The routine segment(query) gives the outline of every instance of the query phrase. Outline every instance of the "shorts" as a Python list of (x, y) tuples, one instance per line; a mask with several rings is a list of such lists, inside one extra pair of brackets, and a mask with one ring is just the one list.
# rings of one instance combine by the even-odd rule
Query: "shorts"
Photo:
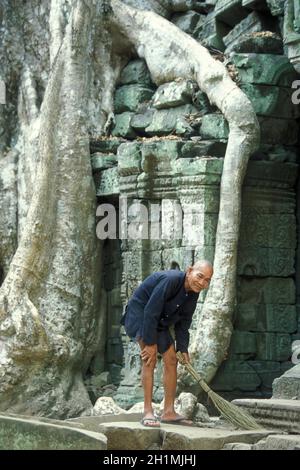
[[(121, 324), (123, 325), (127, 335), (129, 336), (131, 340), (137, 342), (142, 339), (143, 316), (131, 313), (128, 315), (127, 305), (124, 310), (123, 316), (121, 320)], [(165, 353), (174, 342), (174, 341), (169, 331), (168, 327), (158, 327), (157, 334), (157, 342), (158, 352), (161, 354)]]

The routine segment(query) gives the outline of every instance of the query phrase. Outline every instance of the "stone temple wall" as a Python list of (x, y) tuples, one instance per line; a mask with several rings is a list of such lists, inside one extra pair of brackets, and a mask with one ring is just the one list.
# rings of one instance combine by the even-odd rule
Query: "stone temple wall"
[[(300, 107), (292, 103), (292, 83), (299, 78), (300, 66), (300, 31), (297, 0), (211, 0), (197, 3), (196, 11), (189, 8), (181, 1), (181, 10), (173, 14), (172, 21), (207, 47), (215, 57), (225, 63), (231, 75), (252, 101), (261, 125), (261, 147), (250, 159), (243, 190), (241, 234), (238, 253), (237, 306), (234, 316), (234, 331), (227, 360), (221, 366), (212, 384), (214, 390), (237, 396), (271, 396), (272, 381), (293, 365), (291, 361), (291, 343), (300, 337), (300, 315), (295, 281), (300, 275), (297, 233), (297, 218), (300, 206), (297, 202), (297, 182), (299, 158), (299, 127)], [(171, 268), (171, 262), (177, 262), (182, 270), (197, 260), (205, 257), (213, 262), (219, 202), (219, 187), (228, 134), (228, 125), (220, 112), (210, 104), (205, 94), (191, 81), (177, 80), (157, 87), (152, 83), (145, 61), (133, 60), (123, 70), (115, 95), (116, 124), (110, 138), (91, 141), (91, 157), (99, 203), (113, 203), (118, 213), (126, 209), (120, 198), (126, 202), (128, 225), (120, 227), (123, 234), (134, 224), (141, 227), (138, 218), (140, 201), (151, 210), (148, 228), (143, 226), (145, 239), (118, 239), (105, 241), (103, 268), (107, 302), (107, 333), (105, 359), (102, 370), (109, 371), (101, 385), (112, 382), (116, 386), (122, 383), (114, 397), (124, 407), (141, 400), (140, 361), (137, 346), (129, 342), (119, 325), (122, 308), (138, 283), (154, 271)], [(178, 223), (173, 211), (176, 206), (183, 213), (183, 230), (179, 237), (177, 233)], [(154, 398), (162, 398), (159, 363)], [(146, 239), (147, 235), (158, 230), (163, 230), (160, 239)], [(114, 393), (113, 389), (99, 387), (94, 395)], [(195, 316), (200, 314), (205, 293), (201, 293)], [(196, 216), (191, 211), (191, 203), (196, 203), (199, 210)], [(193, 234), (189, 228), (194, 223), (198, 229)], [(96, 375), (102, 371), (94, 369)]]

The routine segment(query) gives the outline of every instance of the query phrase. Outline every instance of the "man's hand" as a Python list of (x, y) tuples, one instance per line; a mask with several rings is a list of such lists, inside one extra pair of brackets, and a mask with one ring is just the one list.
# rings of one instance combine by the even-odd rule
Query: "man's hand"
[(181, 353), (183, 357), (184, 361), (184, 363), (190, 363), (190, 358), (188, 352), (185, 352)]
[(142, 349), (141, 356), (142, 359), (146, 364), (148, 367), (151, 363), (156, 361), (157, 353), (157, 344), (152, 344), (154, 345), (146, 345), (143, 350)]

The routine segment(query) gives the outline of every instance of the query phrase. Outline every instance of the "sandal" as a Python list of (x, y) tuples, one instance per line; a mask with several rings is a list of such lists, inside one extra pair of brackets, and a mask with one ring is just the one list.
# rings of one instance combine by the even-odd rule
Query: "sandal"
[[(160, 427), (160, 421), (157, 417), (151, 418), (149, 418), (143, 417), (139, 423), (146, 427), (156, 428)], [(153, 424), (156, 423), (158, 424)]]

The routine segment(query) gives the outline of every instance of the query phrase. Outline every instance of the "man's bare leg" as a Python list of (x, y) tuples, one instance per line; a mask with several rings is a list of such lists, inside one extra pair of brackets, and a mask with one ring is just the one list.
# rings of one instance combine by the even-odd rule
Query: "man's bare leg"
[[(157, 361), (153, 362), (149, 365), (146, 364), (146, 361), (142, 361), (142, 382), (144, 393), (144, 420), (149, 419), (145, 424), (149, 426), (158, 427), (159, 424), (157, 419), (155, 418), (153, 409), (152, 404), (154, 376), (154, 370), (156, 362)], [(143, 341), (139, 340), (139, 344), (142, 352), (143, 348), (144, 350), (145, 345)], [(154, 420), (156, 421), (149, 421)]]
[(177, 377), (177, 362), (176, 353), (173, 343), (166, 352), (162, 354), (164, 365), (163, 379), (165, 396), (164, 403), (164, 408), (163, 413), (161, 419), (165, 421), (180, 420), (185, 421), (186, 425), (187, 424), (192, 424), (193, 421), (185, 420), (184, 417), (175, 412), (174, 405), (176, 395)]

